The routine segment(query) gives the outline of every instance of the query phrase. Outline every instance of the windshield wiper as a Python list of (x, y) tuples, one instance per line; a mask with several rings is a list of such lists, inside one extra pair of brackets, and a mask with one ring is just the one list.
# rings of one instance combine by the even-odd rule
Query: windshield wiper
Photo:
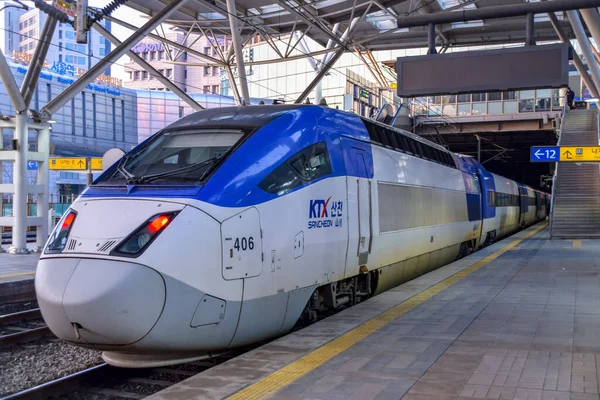
[(130, 180), (134, 178), (134, 175), (129, 172), (124, 166), (129, 159), (131, 157), (127, 154), (126, 153), (119, 161), (117, 165), (117, 171), (122, 175), (123, 175), (126, 180)]
[[(134, 177), (129, 180), (128, 183), (141, 184), (150, 182), (161, 178), (179, 174), (192, 171), (201, 167), (215, 163), (223, 156), (221, 155), (202, 162), (193, 164), (183, 167), (161, 173), (145, 176), (140, 177), (138, 178)], [(200, 178), (196, 179), (199, 181), (204, 177), (204, 173)]]

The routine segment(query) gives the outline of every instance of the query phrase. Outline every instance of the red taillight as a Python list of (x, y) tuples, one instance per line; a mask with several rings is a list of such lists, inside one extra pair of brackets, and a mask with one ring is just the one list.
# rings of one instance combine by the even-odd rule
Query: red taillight
[(70, 227), (73, 222), (75, 218), (75, 214), (74, 213), (70, 213), (65, 219), (61, 227), (61, 229), (65, 229)]
[(51, 237), (49, 238), (48, 243), (46, 250), (48, 252), (61, 252), (64, 248), (71, 228), (77, 215), (75, 211), (71, 210), (64, 218), (59, 228), (55, 230)]
[(156, 217), (150, 222), (149, 223), (148, 228), (150, 232), (155, 233), (161, 230), (169, 221), (169, 217), (165, 215), (161, 215)]
[(167, 227), (177, 214), (177, 212), (166, 214), (160, 214), (151, 218), (135, 231), (115, 248), (111, 254), (119, 256), (134, 257), (139, 256), (150, 243)]

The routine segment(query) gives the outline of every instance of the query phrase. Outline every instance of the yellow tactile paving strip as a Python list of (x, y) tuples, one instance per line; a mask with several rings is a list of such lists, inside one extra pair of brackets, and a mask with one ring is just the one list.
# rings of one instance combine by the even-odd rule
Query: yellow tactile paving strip
[(17, 277), (22, 276), (30, 275), (34, 275), (35, 273), (35, 271), (25, 271), (27, 272), (22, 272), (12, 273), (0, 275), (0, 279)]
[(532, 236), (548, 225), (546, 223), (529, 232), (524, 236), (511, 242), (495, 252), (461, 271), (374, 318), (341, 336), (255, 383), (243, 389), (228, 398), (232, 400), (264, 399), (273, 394), (317, 368), (373, 333), (382, 328), (392, 321), (406, 313), (487, 264), (515, 247), (524, 240)]

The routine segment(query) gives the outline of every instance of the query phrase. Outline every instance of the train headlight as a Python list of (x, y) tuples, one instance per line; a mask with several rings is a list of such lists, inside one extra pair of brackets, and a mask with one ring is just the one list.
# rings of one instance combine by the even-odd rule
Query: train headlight
[(156, 215), (151, 218), (147, 221), (129, 236), (118, 246), (111, 252), (111, 255), (131, 257), (138, 257), (148, 245), (167, 227), (177, 214), (176, 212)]
[(77, 215), (76, 211), (70, 210), (63, 218), (60, 223), (60, 227), (54, 231), (48, 242), (48, 244), (46, 248), (46, 252), (50, 253), (55, 252), (61, 252), (65, 247), (70, 230), (74, 222)]

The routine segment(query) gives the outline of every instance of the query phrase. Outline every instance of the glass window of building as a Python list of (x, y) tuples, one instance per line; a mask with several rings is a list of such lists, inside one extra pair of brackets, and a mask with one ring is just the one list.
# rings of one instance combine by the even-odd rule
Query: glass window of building
[(160, 74), (164, 76), (164, 69), (160, 69), (158, 70)]
[(68, 63), (73, 64), (74, 62), (74, 57), (70, 55), (67, 55), (65, 58), (65, 62)]
[(65, 32), (65, 37), (68, 39), (75, 39), (75, 35), (74, 31), (68, 30), (66, 31)]
[(59, 51), (62, 51), (63, 49), (63, 43), (61, 42), (59, 42)]
[(146, 71), (142, 71), (142, 78), (143, 80), (147, 80), (148, 78), (148, 72)]
[(502, 99), (502, 95), (501, 92), (490, 92), (492, 93), (488, 93), (488, 101), (499, 101)]
[(86, 53), (86, 46), (82, 44), (78, 44), (77, 47), (77, 51), (80, 53)]
[(148, 60), (148, 52), (143, 52), (143, 58), (144, 60)]
[(210, 68), (209, 66), (205, 66), (204, 69), (204, 76), (206, 76), (210, 75)]
[(471, 95), (469, 94), (460, 94), (458, 95), (457, 96), (457, 102), (460, 103), (469, 103)]
[(171, 78), (172, 76), (172, 69), (166, 69), (166, 76), (167, 78)]
[(81, 65), (85, 65), (86, 63), (86, 58), (84, 57), (77, 57), (77, 63)]
[(66, 43), (65, 48), (66, 46), (66, 49), (74, 51), (75, 49), (75, 44), (71, 43)]
[(503, 100), (516, 100), (517, 98), (517, 92), (515, 91), (503, 91), (502, 94)]
[(154, 80), (155, 78), (156, 77), (152, 74), (149, 74), (149, 80)]
[(179, 107), (179, 118), (182, 118), (184, 115), (184, 107), (180, 106)]
[(100, 48), (99, 50), (99, 54), (100, 56), (104, 56), (106, 55), (105, 48)]
[(158, 51), (157, 59), (160, 60), (162, 60), (164, 57), (164, 51), (160, 50), (162, 51)]
[(203, 88), (203, 92), (206, 93), (210, 93), (210, 85), (204, 85)]
[(132, 71), (128, 71), (129, 80), (131, 81), (132, 79), (132, 75), (133, 75)]
[(155, 60), (156, 52), (154, 51), (152, 51), (149, 53), (150, 61), (154, 61)]
[(61, 54), (59, 54), (59, 58), (58, 56), (59, 60), (59, 62), (63, 62), (63, 55)]
[(212, 88), (212, 93), (217, 94), (215, 93), (219, 93), (219, 85), (213, 85)]
[(140, 71), (135, 71), (134, 74), (134, 81), (136, 81), (140, 79)]
[(61, 30), (59, 30), (59, 39), (63, 39), (63, 31)]
[(486, 93), (475, 93), (473, 94), (472, 95), (472, 100), (473, 102), (477, 102), (486, 101)]
[(204, 53), (205, 55), (209, 55), (210, 49), (210, 47), (204, 47)]
[(214, 76), (218, 76), (219, 71), (219, 67), (214, 66), (213, 68), (212, 66), (212, 75)]

